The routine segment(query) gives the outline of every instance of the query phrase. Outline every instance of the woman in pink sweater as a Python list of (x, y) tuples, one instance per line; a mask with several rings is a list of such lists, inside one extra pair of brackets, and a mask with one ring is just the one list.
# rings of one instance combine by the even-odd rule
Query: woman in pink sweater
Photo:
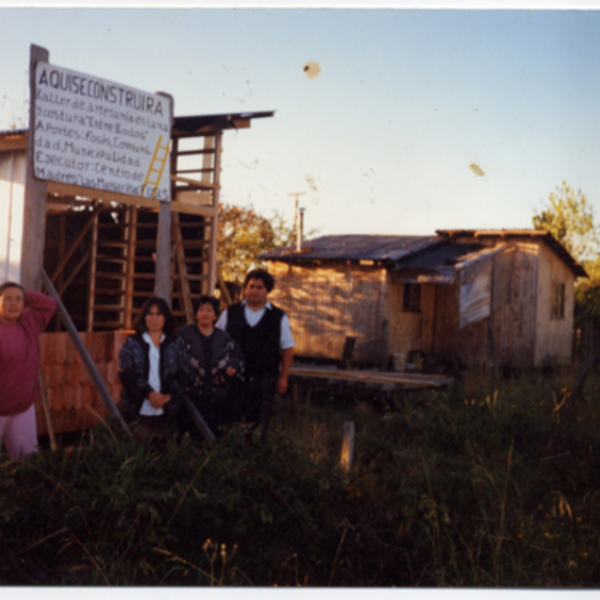
[(0, 286), (0, 440), (3, 439), (11, 458), (17, 459), (37, 450), (37, 433), (34, 404), (39, 398), (40, 346), (39, 337), (54, 314), (57, 305), (55, 300), (43, 294), (26, 290), (15, 282), (6, 282)]

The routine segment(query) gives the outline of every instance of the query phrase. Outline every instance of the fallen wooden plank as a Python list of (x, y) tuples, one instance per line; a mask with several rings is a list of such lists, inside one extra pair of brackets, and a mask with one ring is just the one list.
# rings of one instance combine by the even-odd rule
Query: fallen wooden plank
[(387, 372), (360, 370), (343, 370), (315, 367), (305, 367), (293, 366), (290, 371), (290, 375), (309, 378), (316, 378), (369, 383), (403, 385), (407, 385), (425, 387), (441, 387), (452, 383), (453, 379), (442, 375), (395, 372)]

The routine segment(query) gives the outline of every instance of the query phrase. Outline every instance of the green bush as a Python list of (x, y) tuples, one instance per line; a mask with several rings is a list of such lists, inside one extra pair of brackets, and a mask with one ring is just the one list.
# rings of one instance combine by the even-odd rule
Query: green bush
[[(197, 447), (188, 438), (157, 447), (145, 438), (123, 439), (110, 421), (83, 435), (76, 445), (53, 452), (44, 450), (24, 461), (12, 461), (0, 454), (0, 583), (21, 585), (322, 586), (412, 586), (597, 587), (599, 504), (598, 466), (599, 378), (592, 377), (577, 403), (569, 395), (574, 377), (568, 371), (550, 378), (528, 373), (509, 380), (472, 375), (444, 390), (408, 395), (384, 414), (365, 401), (348, 395), (333, 399), (307, 392), (296, 401), (279, 399), (268, 444), (238, 425), (213, 446)], [(339, 460), (344, 420), (356, 424), (354, 463), (349, 474), (340, 469)]]

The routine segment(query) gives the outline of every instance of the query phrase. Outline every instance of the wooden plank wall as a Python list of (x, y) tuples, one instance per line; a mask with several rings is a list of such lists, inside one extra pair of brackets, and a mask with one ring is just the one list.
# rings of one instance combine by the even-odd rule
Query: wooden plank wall
[(492, 286), (492, 322), (494, 357), (497, 362), (505, 366), (530, 368), (534, 366), (534, 352), (535, 346), (538, 279), (538, 253), (539, 247), (537, 242), (515, 241), (513, 247), (495, 257), (494, 272)]
[(268, 268), (277, 283), (268, 298), (287, 312), (296, 344), (295, 354), (299, 356), (340, 360), (347, 335), (357, 337), (353, 357), (354, 361), (380, 363), (384, 355), (384, 333), (383, 312), (385, 269), (348, 264), (331, 263), (314, 266), (289, 265), (282, 262), (270, 261)]
[(400, 275), (399, 271), (389, 270), (387, 274), (385, 300), (385, 313), (388, 324), (389, 338), (388, 354), (404, 353), (406, 359), (410, 350), (431, 351), (435, 305), (435, 290), (433, 285), (421, 285), (421, 312), (411, 312), (403, 311), (404, 284), (400, 280)]
[(433, 354), (442, 359), (448, 361), (454, 361), (458, 355), (459, 349), (458, 325), (459, 321), (459, 292), (456, 284), (449, 285), (437, 285), (435, 303), (436, 309), (434, 327), (434, 333)]
[[(558, 363), (570, 363), (572, 356), (573, 322), (574, 312), (574, 291), (575, 277), (573, 273), (544, 243), (540, 243), (539, 250), (538, 305), (536, 320), (535, 361), (533, 366), (542, 366), (546, 355)], [(551, 292), (553, 283), (564, 283), (565, 289), (564, 319), (551, 319)]]
[[(40, 336), (42, 368), (52, 423), (56, 433), (76, 431), (95, 427), (108, 413), (97, 392), (68, 333), (45, 333)], [(131, 332), (95, 332), (79, 334), (94, 361), (114, 400), (118, 403), (121, 386), (118, 376), (118, 357), (121, 347)], [(39, 435), (47, 434), (48, 430), (41, 402), (36, 405), (36, 415)]]

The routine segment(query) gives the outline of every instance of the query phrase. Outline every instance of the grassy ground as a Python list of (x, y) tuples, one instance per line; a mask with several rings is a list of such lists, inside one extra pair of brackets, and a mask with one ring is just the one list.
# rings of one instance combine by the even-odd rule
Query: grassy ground
[[(237, 427), (212, 448), (198, 448), (186, 441), (157, 450), (142, 441), (121, 440), (116, 426), (110, 422), (85, 435), (72, 446), (52, 453), (48, 449), (20, 463), (0, 454), (0, 584), (87, 585), (422, 586), (582, 588), (598, 587), (600, 496), (598, 426), (600, 422), (600, 377), (591, 377), (582, 400), (576, 402), (568, 395), (575, 377), (569, 372), (545, 378), (538, 374), (524, 374), (507, 380), (480, 372), (442, 391), (414, 393), (395, 400), (394, 409), (356, 398), (348, 388), (342, 395), (305, 388), (295, 404), (289, 397), (278, 402), (269, 442), (264, 446)], [(354, 463), (350, 474), (338, 468), (344, 420), (356, 423)]]

